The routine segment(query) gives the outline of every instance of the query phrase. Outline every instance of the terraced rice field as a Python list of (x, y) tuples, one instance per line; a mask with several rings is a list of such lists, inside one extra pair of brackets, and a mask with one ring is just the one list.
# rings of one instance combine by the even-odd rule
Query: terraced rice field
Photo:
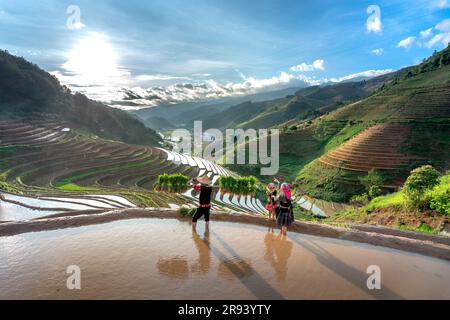
[(374, 126), (367, 129), (339, 147), (329, 152), (320, 159), (320, 162), (326, 165), (353, 171), (366, 172), (374, 168), (384, 170), (396, 170), (408, 167), (409, 163), (414, 160), (421, 160), (416, 157), (400, 152), (400, 148), (407, 139), (409, 134), (409, 126), (402, 124), (389, 123)]
[(450, 117), (450, 89), (448, 85), (443, 85), (441, 86), (437, 86), (433, 88), (404, 88), (407, 90), (414, 90), (408, 101), (399, 108), (391, 117), (395, 119), (415, 119), (439, 117)]
[[(158, 148), (136, 145), (131, 145), (117, 142), (85, 137), (70, 129), (66, 123), (46, 121), (2, 121), (0, 125), (0, 171), (6, 181), (15, 185), (32, 195), (47, 198), (63, 198), (67, 205), (71, 198), (99, 193), (119, 196), (141, 206), (164, 207), (172, 207), (186, 204), (192, 206), (197, 202), (198, 194), (191, 189), (183, 195), (177, 195), (154, 191), (154, 186), (160, 174), (180, 173), (192, 178), (201, 175), (207, 175), (215, 183), (221, 175), (233, 175), (230, 171), (216, 164), (197, 157), (193, 157)], [(234, 197), (233, 201), (229, 201), (230, 195), (226, 196), (218, 192), (214, 196), (214, 208), (243, 212), (262, 213), (264, 209), (259, 201), (251, 197)]]
[(0, 207), (0, 221), (20, 221), (40, 218), (45, 217), (54, 216), (81, 211), (85, 212), (90, 211), (94, 212), (137, 207), (133, 203), (122, 197), (117, 196), (99, 195), (93, 195), (61, 197), (28, 197), (7, 193), (2, 193), (2, 204)]

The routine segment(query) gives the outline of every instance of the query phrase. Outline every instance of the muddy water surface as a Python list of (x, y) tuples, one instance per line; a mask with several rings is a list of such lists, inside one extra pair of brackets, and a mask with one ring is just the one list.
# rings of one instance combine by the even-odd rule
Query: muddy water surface
[[(193, 233), (188, 222), (175, 220), (138, 219), (77, 228), (26, 234), (0, 238), (0, 298), (65, 299), (114, 299), (259, 299), (321, 299), (325, 298), (348, 299), (355, 298), (366, 299), (381, 298), (396, 299), (427, 298), (450, 299), (450, 262), (399, 251), (350, 242), (291, 233), (287, 239), (279, 239), (277, 230), (256, 226), (219, 222), (213, 222), (209, 232), (205, 232), (200, 222), (198, 233)], [(68, 290), (66, 285), (68, 265), (78, 265), (81, 270), (81, 290)], [(367, 290), (367, 268), (372, 265), (380, 266), (382, 290)]]

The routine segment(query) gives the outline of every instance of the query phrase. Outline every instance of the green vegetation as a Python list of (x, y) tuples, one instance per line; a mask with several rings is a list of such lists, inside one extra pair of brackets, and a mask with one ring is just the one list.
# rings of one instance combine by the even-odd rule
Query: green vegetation
[(403, 69), (399, 72), (397, 76), (394, 80), (391, 85), (394, 86), (400, 82), (417, 76), (421, 74), (434, 71), (446, 66), (450, 64), (450, 51), (448, 47), (447, 49), (440, 52), (434, 52), (432, 56), (425, 60), (419, 65)]
[(355, 195), (351, 197), (350, 202), (350, 204), (360, 206), (368, 204), (369, 200), (369, 197), (367, 193), (364, 193), (360, 195)]
[(372, 199), (381, 195), (382, 191), (381, 187), (383, 186), (384, 180), (382, 175), (376, 169), (372, 169), (368, 172), (367, 176), (359, 177), (360, 183), (365, 187), (366, 193), (359, 198), (356, 196), (352, 197), (352, 200), (357, 202), (364, 199), (364, 198), (368, 200)]
[[(418, 66), (404, 69), (388, 78), (382, 87), (366, 98), (354, 103), (345, 105), (313, 121), (310, 127), (297, 129), (297, 134), (310, 132), (309, 136), (323, 145), (322, 152), (318, 156), (337, 148), (363, 130), (376, 124), (399, 123), (406, 128), (405, 140), (396, 146), (389, 145), (389, 138), (386, 144), (386, 159), (389, 160), (389, 152), (398, 147), (398, 153), (407, 155), (408, 163), (399, 165), (394, 169), (380, 172), (387, 185), (398, 185), (398, 182), (406, 179), (410, 170), (425, 164), (431, 164), (441, 172), (450, 169), (450, 110), (447, 105), (450, 98), (449, 82), (450, 84), (450, 45), (445, 50), (438, 52)], [(298, 175), (299, 184), (310, 194), (321, 199), (343, 202), (348, 201), (355, 195), (360, 195), (363, 187), (360, 180), (362, 173), (356, 171), (338, 169), (339, 165), (338, 159), (333, 163), (336, 167), (327, 166), (316, 159), (304, 167)], [(364, 188), (369, 200), (386, 190), (377, 186), (370, 188)], [(379, 144), (371, 147), (381, 155), (373, 163), (380, 163), (383, 156), (383, 145)], [(354, 203), (366, 203), (363, 197), (354, 197)], [(372, 145), (362, 142), (360, 151)], [(297, 142), (299, 150), (305, 143), (301, 139)], [(344, 152), (340, 152), (341, 157), (345, 157)]]
[(0, 148), (0, 155), (3, 157), (5, 157), (13, 155), (18, 152), (19, 152), (23, 149), (25, 149), (33, 146), (21, 145), (1, 145)]
[(421, 223), (419, 227), (415, 227), (409, 226), (402, 224), (399, 225), (399, 229), (411, 231), (421, 232), (426, 233), (435, 234), (439, 232), (439, 230), (436, 230), (434, 229), (426, 223)]
[(19, 194), (21, 194), (23, 193), (21, 189), (17, 187), (0, 179), (0, 190), (7, 192)]
[[(280, 160), (279, 171), (276, 177), (281, 181), (294, 181), (298, 174), (301, 170), (309, 161), (306, 159), (302, 158), (289, 154), (280, 154)], [(243, 176), (255, 176), (262, 183), (266, 184), (273, 181), (273, 176), (260, 176), (261, 165), (227, 165), (227, 168)]]
[(432, 167), (428, 165), (413, 170), (405, 183), (404, 187), (401, 191), (374, 198), (370, 202), (364, 209), (370, 213), (379, 209), (392, 208), (395, 210), (415, 210), (419, 212), (426, 210), (434, 210), (439, 213), (446, 214), (450, 214), (450, 174), (439, 178), (439, 173)]
[(429, 190), (435, 187), (438, 183), (438, 179), (440, 175), (438, 171), (434, 169), (431, 165), (426, 165), (413, 170), (410, 175), (407, 179), (405, 183), (403, 188), (403, 192), (408, 202), (408, 205), (412, 208), (419, 209), (423, 209), (429, 205)]
[(159, 175), (157, 184), (155, 188), (156, 190), (165, 191), (176, 193), (180, 193), (184, 192), (188, 190), (189, 186), (188, 187), (189, 178), (181, 174), (161, 174), (163, 175)]
[(349, 209), (338, 213), (326, 219), (326, 222), (334, 222), (341, 223), (354, 222), (358, 223), (363, 221), (367, 216), (367, 211), (359, 208), (351, 208)]
[(219, 183), (220, 189), (224, 192), (233, 194), (238, 195), (254, 195), (256, 192), (258, 180), (254, 176), (236, 178), (231, 176), (225, 177), (227, 176), (221, 176), (219, 179)]
[(97, 190), (94, 188), (86, 188), (78, 186), (73, 182), (90, 176), (94, 176), (99, 174), (111, 172), (118, 169), (127, 169), (141, 167), (152, 163), (152, 160), (141, 162), (133, 162), (131, 158), (130, 161), (131, 162), (119, 163), (103, 168), (94, 168), (60, 180), (55, 183), (55, 187), (64, 190), (71, 190), (73, 191), (82, 190), (86, 191), (91, 190)]
[(299, 175), (296, 181), (303, 191), (312, 197), (341, 203), (349, 201), (354, 194), (359, 194), (365, 190), (358, 181), (358, 178), (362, 176), (362, 173), (350, 171), (325, 165), (316, 160), (305, 166)]
[(197, 209), (196, 208), (180, 207), (179, 212), (182, 217), (192, 218), (196, 212)]
[(405, 208), (405, 203), (406, 205), (405, 198), (403, 192), (399, 191), (399, 192), (392, 193), (384, 196), (380, 196), (375, 198), (370, 201), (369, 205), (366, 206), (366, 210), (370, 212), (374, 211), (378, 209), (388, 208), (391, 207), (397, 209), (401, 209)]
[(338, 147), (343, 143), (344, 143), (364, 130), (369, 126), (369, 123), (362, 122), (360, 123), (349, 122), (348, 124), (328, 141), (325, 146), (324, 150), (327, 152), (332, 150)]
[(429, 193), (430, 203), (430, 208), (440, 213), (450, 215), (450, 174), (448, 174), (440, 178), (439, 184), (434, 187)]
[[(428, 210), (434, 210), (438, 213), (443, 214), (450, 214), (450, 173), (438, 179), (438, 172), (430, 166), (423, 166), (412, 171), (404, 187), (401, 191), (382, 196), (376, 197), (373, 199), (361, 209), (354, 209), (369, 213), (384, 209), (390, 209), (394, 211), (409, 211), (416, 212), (419, 216), (421, 211)], [(356, 196), (352, 199), (354, 203), (364, 204), (367, 200), (366, 195)]]
[[(370, 202), (362, 196), (356, 196), (351, 200), (356, 204), (363, 206), (360, 208), (353, 208), (345, 210), (325, 220), (329, 222), (341, 222), (364, 223), (387, 224), (400, 229), (430, 233), (439, 233), (445, 225), (446, 218), (445, 215), (450, 215), (450, 173), (437, 179), (436, 172), (431, 166), (423, 166), (412, 171), (408, 179), (408, 192), (405, 186), (401, 191), (374, 198)], [(411, 206), (411, 201), (417, 201), (420, 205)], [(421, 190), (422, 195), (418, 197), (416, 190)]]
[(88, 187), (83, 187), (71, 182), (67, 180), (62, 180), (55, 183), (55, 187), (58, 189), (66, 191), (96, 191), (100, 190), (98, 188)]
[(72, 132), (80, 136), (81, 137), (92, 139), (96, 139), (99, 138), (98, 136), (87, 130), (83, 128), (76, 128), (71, 130)]
[(424, 118), (409, 121), (408, 124), (411, 130), (410, 137), (402, 147), (401, 151), (405, 153), (410, 153), (418, 156), (427, 159), (427, 163), (419, 160), (413, 163), (414, 167), (429, 163), (441, 171), (444, 171), (450, 168), (450, 118), (432, 118), (430, 119)]
[(367, 176), (360, 177), (359, 179), (360, 183), (364, 186), (367, 192), (369, 193), (372, 188), (375, 187), (380, 187), (384, 184), (384, 180), (380, 173), (376, 169), (372, 169), (368, 172)]

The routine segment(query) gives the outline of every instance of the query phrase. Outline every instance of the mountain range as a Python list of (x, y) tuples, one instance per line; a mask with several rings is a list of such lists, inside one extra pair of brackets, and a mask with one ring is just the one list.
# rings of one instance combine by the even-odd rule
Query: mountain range
[(88, 99), (85, 95), (77, 93), (73, 94), (68, 87), (62, 86), (56, 78), (38, 67), (22, 58), (14, 56), (5, 51), (0, 51), (0, 119), (51, 119), (68, 122), (71, 127), (90, 132), (102, 138), (121, 141), (134, 144), (159, 145), (161, 138), (155, 131), (146, 127), (135, 117), (124, 111), (112, 108), (102, 103)]

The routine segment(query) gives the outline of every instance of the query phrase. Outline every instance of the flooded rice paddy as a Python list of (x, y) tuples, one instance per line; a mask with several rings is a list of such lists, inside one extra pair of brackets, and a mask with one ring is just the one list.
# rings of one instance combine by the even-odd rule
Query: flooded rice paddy
[[(390, 249), (351, 242), (292, 233), (285, 239), (280, 238), (277, 231), (265, 227), (224, 222), (213, 222), (208, 233), (203, 228), (203, 223), (199, 223), (198, 233), (192, 231), (189, 222), (172, 219), (136, 219), (76, 228), (25, 234), (0, 238), (0, 298), (5, 299), (29, 298), (34, 299), (277, 299), (432, 299), (450, 299), (450, 262)], [(368, 290), (366, 269), (373, 264), (381, 268), (381, 290)], [(81, 271), (81, 290), (67, 290), (66, 283), (68, 277), (67, 266), (78, 265)]]
[(45, 197), (37, 198), (29, 197), (6, 193), (0, 194), (7, 200), (12, 202), (2, 201), (0, 207), (0, 222), (9, 221), (20, 221), (40, 218), (68, 211), (77, 211), (97, 209), (115, 209), (127, 207), (135, 207), (135, 205), (123, 197), (111, 195), (93, 195), (82, 198), (70, 197)]

